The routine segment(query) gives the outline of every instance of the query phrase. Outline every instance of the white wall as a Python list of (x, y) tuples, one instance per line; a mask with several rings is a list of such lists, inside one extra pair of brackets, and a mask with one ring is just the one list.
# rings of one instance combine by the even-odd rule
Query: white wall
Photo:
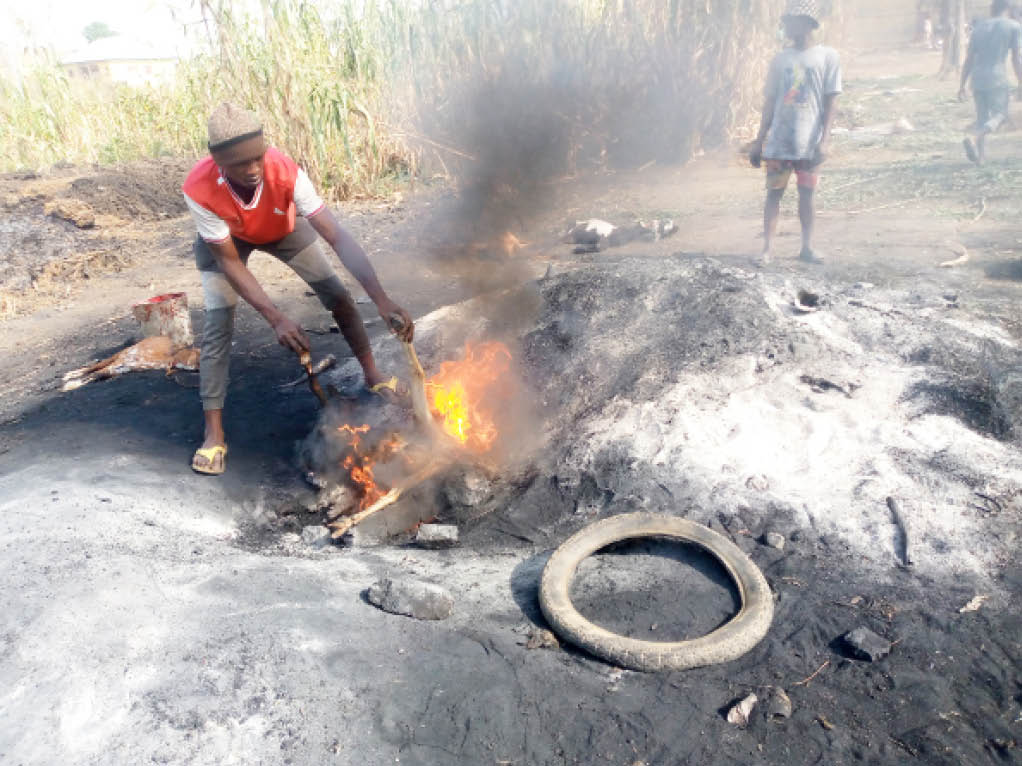
[(176, 60), (153, 59), (151, 60), (118, 60), (68, 64), (63, 65), (65, 70), (70, 76), (98, 83), (118, 83), (136, 87), (169, 83), (173, 80), (177, 64)]

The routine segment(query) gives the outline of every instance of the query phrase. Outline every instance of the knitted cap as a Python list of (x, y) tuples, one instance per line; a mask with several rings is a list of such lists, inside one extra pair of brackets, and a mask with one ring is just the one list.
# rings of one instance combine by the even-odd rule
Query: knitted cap
[(814, 23), (816, 27), (820, 27), (820, 21), (822, 16), (821, 12), (820, 3), (816, 0), (788, 0), (785, 12), (783, 17), (805, 16), (811, 19)]
[(211, 151), (221, 150), (240, 142), (262, 134), (262, 123), (256, 114), (228, 102), (219, 105), (209, 118), (208, 125), (208, 146)]

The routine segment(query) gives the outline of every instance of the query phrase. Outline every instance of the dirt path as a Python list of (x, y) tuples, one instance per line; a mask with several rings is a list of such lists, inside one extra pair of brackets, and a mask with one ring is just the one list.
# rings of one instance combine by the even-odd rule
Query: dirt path
[[(515, 231), (530, 245), (517, 270), (454, 267), (429, 255), (453, 201), (429, 188), (392, 203), (349, 205), (339, 213), (369, 250), (388, 290), (419, 318), (522, 274), (551, 276), (539, 287), (542, 309), (519, 341), (539, 365), (529, 372), (554, 446), (525, 470), (508, 477), (487, 516), (463, 524), (465, 546), (434, 553), (403, 546), (313, 550), (295, 534), (319, 519), (292, 511), (308, 493), (292, 458), (318, 416), (307, 390), (276, 391), (297, 369), (252, 310), (239, 311), (228, 419), (231, 470), (220, 480), (199, 480), (186, 467), (201, 429), (193, 379), (142, 374), (60, 395), (60, 374), (123, 345), (135, 335), (130, 303), (170, 289), (188, 291), (199, 327), (201, 307), (186, 218), (101, 222), (93, 234), (69, 233), (74, 248), (95, 235), (124, 257), (54, 291), (37, 289), (38, 305), (0, 324), (0, 600), (1, 760), (18, 763), (513, 764), (972, 764), (1017, 762), (1022, 751), (1022, 572), (1016, 555), (1022, 508), (1010, 492), (1020, 455), (1009, 436), (998, 437), (987, 397), (953, 381), (919, 405), (896, 390), (934, 371), (1016, 359), (1022, 339), (1018, 132), (997, 136), (987, 169), (973, 169), (959, 149), (970, 108), (951, 101), (956, 86), (928, 77), (938, 63), (929, 53), (852, 57), (835, 155), (821, 190), (819, 240), (829, 262), (809, 272), (795, 261), (797, 225), (788, 199), (778, 261), (765, 270), (755, 266), (763, 179), (726, 151), (684, 167), (579, 179), (553, 186), (544, 213)], [(528, 635), (540, 622), (535, 590), (548, 550), (588, 519), (639, 504), (692, 515), (732, 537), (762, 567), (778, 597), (774, 627), (757, 650), (727, 666), (655, 676), (618, 671), (571, 649), (528, 649)], [(652, 545), (605, 553), (585, 564), (575, 598), (584, 613), (611, 627), (666, 639), (708, 631), (733, 612), (735, 595), (713, 563), (676, 548)], [(858, 450), (798, 469), (798, 455), (777, 454), (773, 495), (746, 485), (748, 431), (725, 417), (741, 404), (769, 425), (771, 413), (795, 412), (816, 445), (852, 434)], [(931, 517), (916, 569), (896, 567), (893, 522), (865, 485), (891, 467), (856, 462), (872, 442), (918, 481), (917, 519)], [(592, 216), (616, 221), (670, 216), (682, 229), (674, 238), (581, 257), (557, 242), (566, 220)], [(364, 603), (363, 590), (385, 575), (440, 582), (457, 597), (452, 619), (431, 624), (384, 614)], [(275, 300), (312, 331), (317, 353), (345, 353), (317, 303), (286, 270), (264, 257), (253, 266)], [(786, 688), (796, 710), (790, 719), (768, 720), (761, 707), (748, 729), (733, 728), (722, 715), (736, 698)], [(813, 393), (797, 377), (816, 361), (884, 399), (890, 418), (853, 398)], [(800, 325), (763, 301), (807, 285), (833, 299), (834, 310)], [(853, 659), (838, 638), (861, 624), (896, 642), (891, 658), (875, 664)], [(784, 340), (769, 386), (744, 387), (759, 351), (750, 316)], [(425, 362), (458, 344), (439, 313), (422, 324)], [(585, 317), (586, 289), (572, 275), (592, 273), (615, 314)], [(655, 296), (681, 329), (654, 337), (645, 321)], [(368, 326), (386, 364), (398, 367), (399, 352), (376, 320)], [(969, 509), (966, 498), (1001, 481), (998, 508)], [(573, 323), (600, 330), (600, 342), (572, 352)], [(759, 543), (760, 534), (776, 527), (788, 538), (783, 552)], [(615, 447), (616, 429), (634, 429), (634, 453)], [(912, 132), (855, 131), (905, 119)], [(672, 441), (682, 430), (713, 440), (690, 447)], [(962, 266), (940, 269), (962, 244), (972, 255)], [(492, 301), (479, 310), (496, 324), (509, 318)], [(102, 209), (94, 186), (79, 184), (80, 199)], [(959, 611), (978, 594), (991, 597), (977, 612)], [(9, 195), (40, 179), (7, 179)]]

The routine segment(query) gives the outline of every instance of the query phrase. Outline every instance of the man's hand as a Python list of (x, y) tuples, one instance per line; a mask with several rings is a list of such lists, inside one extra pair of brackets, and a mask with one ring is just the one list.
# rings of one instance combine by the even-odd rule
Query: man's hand
[(283, 346), (299, 354), (310, 350), (310, 344), (308, 338), (299, 325), (286, 317), (282, 316), (271, 324), (277, 336), (278, 342)]
[(821, 141), (817, 148), (814, 161), (815, 166), (821, 165), (830, 155), (830, 141), (829, 137), (824, 137)]
[(762, 161), (763, 141), (758, 139), (747, 145), (747, 149), (752, 167), (757, 168), (761, 167)]
[[(388, 298), (383, 298), (376, 303), (377, 308), (381, 316), (387, 324), (395, 333), (402, 342), (411, 343), (414, 337), (414, 324), (412, 318), (405, 309), (399, 306)], [(394, 330), (391, 320), (391, 315), (396, 315), (400, 317), (403, 324), (400, 330)]]

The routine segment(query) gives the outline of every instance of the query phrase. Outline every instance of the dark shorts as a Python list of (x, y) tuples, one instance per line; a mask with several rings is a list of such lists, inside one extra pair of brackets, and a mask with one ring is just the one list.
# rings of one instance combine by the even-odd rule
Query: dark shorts
[[(266, 252), (292, 268), (309, 286), (328, 310), (333, 311), (343, 303), (353, 300), (317, 241), (317, 234), (308, 221), (302, 217), (297, 217), (293, 232), (277, 242), (256, 245), (237, 238), (232, 238), (242, 260), (247, 263), (249, 257), (254, 250)], [(230, 308), (236, 305), (238, 296), (223, 274), (208, 244), (198, 236), (193, 247), (197, 267), (201, 274), (205, 305), (206, 309)]]
[(977, 111), (977, 129), (987, 132), (996, 132), (1008, 117), (1010, 108), (1011, 94), (1011, 88), (999, 88), (991, 90), (978, 90), (973, 93)]

